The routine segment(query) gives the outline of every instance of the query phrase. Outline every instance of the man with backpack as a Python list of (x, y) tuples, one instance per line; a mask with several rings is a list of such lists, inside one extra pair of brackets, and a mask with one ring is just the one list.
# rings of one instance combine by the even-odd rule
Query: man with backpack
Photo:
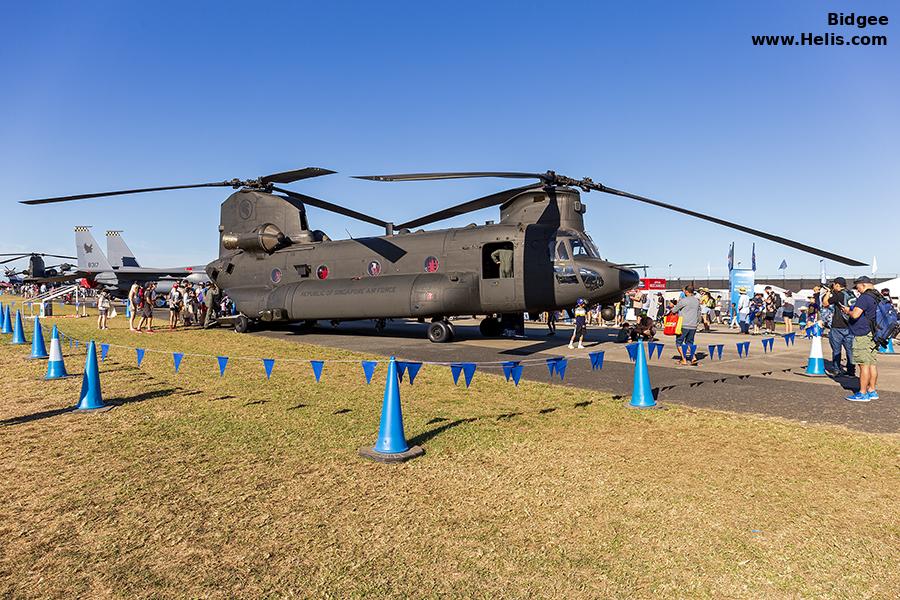
[(877, 345), (875, 339), (879, 329), (879, 313), (878, 306), (882, 301), (881, 295), (875, 291), (871, 278), (862, 275), (853, 282), (859, 296), (852, 308), (842, 304), (839, 309), (848, 317), (850, 333), (854, 336), (852, 350), (853, 359), (859, 367), (860, 375), (860, 387), (858, 392), (845, 398), (854, 402), (866, 402), (879, 399), (876, 389), (877, 379)]
[(765, 333), (775, 333), (775, 322), (776, 314), (782, 303), (781, 296), (775, 292), (771, 286), (764, 287), (765, 297), (764, 301), (765, 311), (764, 319), (765, 323)]

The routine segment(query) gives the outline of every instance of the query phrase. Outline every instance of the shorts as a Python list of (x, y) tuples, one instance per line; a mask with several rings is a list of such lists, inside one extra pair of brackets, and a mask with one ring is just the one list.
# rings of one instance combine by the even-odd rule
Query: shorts
[(108, 316), (108, 309), (104, 308), (98, 309), (99, 311), (99, 316), (103, 317)]
[(142, 317), (149, 318), (153, 317), (153, 306), (146, 302), (142, 308)]
[(682, 333), (676, 336), (676, 344), (680, 345), (685, 344), (692, 345), (695, 343), (695, 339), (696, 329), (694, 328), (689, 329), (685, 328), (682, 328)]
[(576, 339), (583, 336), (586, 332), (586, 328), (585, 324), (576, 323), (575, 330), (575, 337)]
[(794, 318), (794, 313), (792, 312), (783, 312), (783, 318), (786, 319), (790, 320)]
[(876, 364), (877, 360), (877, 350), (872, 333), (864, 336), (854, 336), (852, 348), (852, 358), (854, 363), (861, 365), (867, 365), (872, 366)]

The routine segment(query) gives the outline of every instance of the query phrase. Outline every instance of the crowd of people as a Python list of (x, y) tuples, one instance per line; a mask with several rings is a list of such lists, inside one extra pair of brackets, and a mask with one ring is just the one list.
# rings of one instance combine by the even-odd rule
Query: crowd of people
[[(165, 302), (160, 302), (160, 297), (156, 290), (158, 285), (154, 282), (143, 283), (135, 282), (131, 285), (126, 301), (129, 311), (129, 331), (153, 333), (154, 309), (166, 306), (169, 312), (168, 329), (174, 330), (181, 326), (185, 327), (198, 326), (208, 327), (222, 314), (234, 314), (234, 303), (212, 283), (195, 284), (186, 280), (173, 284), (170, 291), (165, 295)], [(98, 300), (98, 328), (108, 328), (107, 321), (111, 307), (111, 300), (108, 292), (102, 291)]]
[[(694, 345), (698, 331), (709, 332), (713, 324), (722, 324), (748, 335), (771, 335), (777, 333), (776, 326), (783, 327), (778, 333), (790, 334), (817, 325), (826, 333), (832, 356), (826, 370), (830, 376), (860, 377), (860, 391), (847, 397), (850, 401), (863, 402), (877, 398), (877, 351), (873, 333), (876, 305), (885, 301), (896, 304), (887, 288), (877, 291), (869, 276), (858, 277), (850, 287), (844, 277), (836, 277), (826, 285), (815, 285), (805, 304), (798, 309), (794, 292), (789, 290), (779, 293), (771, 285), (751, 295), (746, 287), (738, 288), (738, 299), (728, 307), (721, 294), (715, 294), (705, 288), (684, 287), (677, 298), (666, 300), (662, 292), (632, 291), (615, 304), (612, 325), (618, 328), (618, 341), (655, 341), (667, 314), (681, 317), (680, 330), (674, 339), (681, 365), (697, 365), (696, 356), (686, 356), (682, 350), (683, 345)], [(547, 323), (548, 335), (555, 335), (557, 322), (561, 319), (570, 318), (575, 326), (568, 347), (572, 349), (582, 349), (587, 328), (592, 325), (608, 325), (602, 315), (600, 306), (589, 307), (581, 298), (572, 311), (543, 313), (541, 320)]]

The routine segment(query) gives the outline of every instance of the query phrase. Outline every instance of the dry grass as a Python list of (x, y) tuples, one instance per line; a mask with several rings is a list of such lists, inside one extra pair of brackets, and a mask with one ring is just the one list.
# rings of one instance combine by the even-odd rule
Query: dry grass
[[(81, 379), (41, 382), (46, 363), (26, 361), (27, 349), (5, 344), (1, 348), (0, 441), (0, 597), (433, 597), (897, 597), (900, 592), (900, 445), (898, 438), (674, 407), (665, 411), (633, 412), (604, 395), (524, 382), (516, 391), (498, 376), (477, 373), (471, 389), (453, 388), (448, 369), (424, 367), (414, 387), (402, 386), (407, 435), (425, 444), (428, 455), (405, 465), (385, 466), (357, 459), (356, 447), (374, 442), (385, 372), (381, 364), (371, 387), (365, 385), (359, 365), (326, 366), (321, 384), (315, 384), (308, 365), (277, 363), (271, 382), (265, 380), (261, 363), (234, 360), (221, 380), (213, 359), (186, 358), (180, 374), (174, 376), (169, 355), (149, 354), (139, 370), (132, 354), (114, 348), (101, 370), (105, 398), (121, 406), (104, 414), (60, 412), (76, 400)], [(217, 331), (135, 336), (116, 328), (102, 336), (109, 342), (213, 354), (289, 357), (360, 358), (343, 352)], [(64, 331), (84, 337), (92, 334), (93, 320), (57, 319)], [(66, 350), (68, 370), (80, 373), (84, 354)]]

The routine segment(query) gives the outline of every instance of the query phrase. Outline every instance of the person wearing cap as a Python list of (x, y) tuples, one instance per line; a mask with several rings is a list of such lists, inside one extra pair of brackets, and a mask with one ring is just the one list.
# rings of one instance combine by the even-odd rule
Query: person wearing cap
[(860, 387), (858, 392), (846, 397), (847, 401), (866, 402), (879, 399), (876, 389), (877, 381), (877, 350), (872, 329), (876, 318), (876, 308), (881, 299), (880, 295), (874, 288), (872, 280), (866, 276), (856, 278), (853, 285), (859, 295), (853, 307), (841, 306), (840, 310), (848, 317), (850, 333), (854, 336), (852, 350), (854, 360), (859, 367)]
[[(829, 340), (832, 352), (832, 365), (828, 370), (829, 374), (836, 376), (846, 375), (855, 377), (855, 366), (853, 360), (853, 335), (849, 329), (849, 324), (846, 316), (841, 309), (842, 306), (851, 306), (855, 300), (855, 296), (852, 291), (846, 289), (847, 285), (846, 279), (842, 277), (836, 277), (829, 288), (823, 292), (821, 298), (823, 310), (821, 316), (825, 320), (824, 325), (829, 327)], [(841, 368), (842, 348), (846, 358), (846, 371)]]
[(574, 310), (575, 326), (568, 348), (573, 349), (575, 348), (574, 343), (577, 338), (578, 342), (577, 349), (584, 349), (583, 342), (582, 344), (586, 328), (586, 316), (587, 312), (586, 308), (587, 304), (584, 299), (579, 299)]
[[(696, 330), (700, 321), (701, 305), (699, 299), (695, 296), (693, 286), (689, 284), (683, 288), (684, 297), (680, 299), (672, 308), (670, 312), (673, 314), (679, 314), (682, 318), (682, 326), (681, 333), (676, 336), (676, 348), (679, 354), (681, 365), (687, 365), (688, 363), (683, 350), (684, 345), (693, 345), (695, 341)], [(691, 357), (690, 364), (695, 367), (698, 363), (695, 355)]]

